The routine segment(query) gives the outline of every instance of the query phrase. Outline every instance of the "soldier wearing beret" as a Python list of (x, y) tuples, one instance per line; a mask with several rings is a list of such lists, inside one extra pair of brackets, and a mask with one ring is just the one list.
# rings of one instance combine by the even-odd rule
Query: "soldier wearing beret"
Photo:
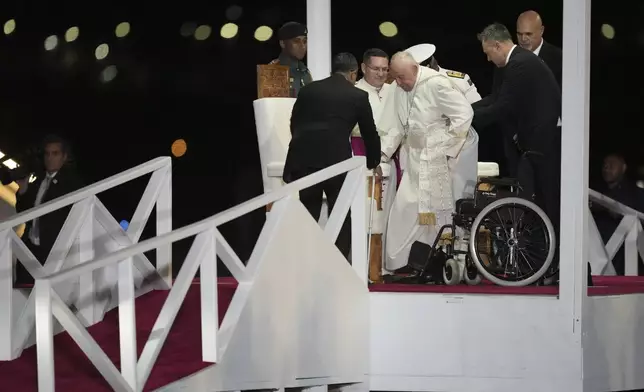
[(279, 42), (282, 50), (280, 56), (269, 64), (277, 64), (289, 67), (289, 71), (290, 97), (297, 97), (301, 87), (312, 82), (312, 77), (307, 67), (302, 61), (306, 55), (307, 51), (307, 30), (305, 25), (295, 22), (288, 22), (281, 27), (278, 32)]

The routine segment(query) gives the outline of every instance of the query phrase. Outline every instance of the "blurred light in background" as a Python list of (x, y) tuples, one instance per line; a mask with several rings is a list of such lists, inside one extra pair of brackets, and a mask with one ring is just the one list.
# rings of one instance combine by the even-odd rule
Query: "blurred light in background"
[(104, 43), (98, 46), (95, 50), (95, 56), (97, 60), (102, 60), (106, 58), (108, 56), (109, 52), (109, 48), (108, 44)]
[(179, 140), (175, 140), (171, 146), (171, 149), (172, 155), (178, 158), (186, 154), (187, 148), (187, 144), (184, 139), (177, 139)]
[(45, 50), (50, 51), (54, 50), (57, 47), (58, 43), (58, 37), (55, 35), (51, 35), (45, 39), (45, 43), (44, 44)]
[(118, 24), (115, 30), (115, 36), (119, 38), (123, 38), (127, 36), (130, 32), (130, 28), (131, 28), (130, 24), (127, 22), (123, 22), (119, 24)]
[(604, 37), (608, 39), (613, 39), (615, 36), (615, 30), (612, 25), (607, 24), (603, 24), (601, 27), (601, 32)]
[(123, 230), (127, 231), (127, 230), (129, 226), (129, 222), (126, 220), (121, 220), (119, 224), (120, 224), (120, 226)]
[(259, 26), (255, 31), (254, 36), (256, 40), (263, 42), (268, 40), (272, 37), (273, 33), (273, 30), (268, 26)]
[(220, 33), (221, 37), (226, 39), (230, 39), (236, 36), (238, 33), (239, 28), (238, 27), (235, 23), (227, 23), (222, 26)]
[(75, 27), (71, 27), (66, 31), (65, 36), (65, 41), (69, 43), (73, 42), (78, 38), (79, 34), (79, 28), (74, 26)]
[(382, 35), (386, 37), (393, 37), (397, 35), (398, 31), (397, 27), (394, 23), (387, 21), (382, 23), (381, 23), (379, 27), (379, 30)]
[(210, 26), (208, 25), (199, 25), (201, 26), (197, 27), (194, 33), (194, 38), (199, 41), (202, 41), (207, 39), (210, 37), (212, 30)]
[(11, 19), (4, 23), (4, 33), (5, 35), (9, 35), (13, 33), (15, 31), (16, 27), (16, 23), (14, 19)]
[(105, 68), (101, 73), (99, 78), (102, 83), (107, 83), (111, 81), (118, 75), (118, 71), (115, 65), (110, 65)]
[(196, 23), (192, 22), (187, 22), (183, 23), (180, 29), (180, 34), (184, 37), (189, 37), (194, 35), (197, 27)]
[(228, 7), (226, 11), (226, 18), (233, 21), (238, 20), (241, 16), (243, 12), (242, 8), (241, 7), (236, 5), (231, 5), (233, 6)]

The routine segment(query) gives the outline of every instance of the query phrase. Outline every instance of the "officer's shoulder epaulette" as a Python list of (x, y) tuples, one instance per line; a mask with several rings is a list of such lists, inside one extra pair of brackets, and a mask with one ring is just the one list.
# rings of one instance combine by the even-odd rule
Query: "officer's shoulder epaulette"
[(270, 62), (269, 65), (272, 65), (279, 64), (279, 58), (277, 59), (275, 59)]
[(446, 74), (447, 76), (457, 78), (463, 79), (465, 78), (465, 74), (460, 72), (454, 71), (447, 71)]

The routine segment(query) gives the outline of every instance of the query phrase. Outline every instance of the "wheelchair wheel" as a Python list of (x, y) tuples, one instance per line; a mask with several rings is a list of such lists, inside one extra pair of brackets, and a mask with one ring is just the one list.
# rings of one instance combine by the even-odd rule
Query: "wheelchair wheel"
[(521, 287), (534, 283), (544, 276), (550, 267), (555, 253), (556, 240), (552, 224), (544, 211), (532, 202), (525, 199), (512, 197), (497, 200), (486, 206), (477, 216), (472, 225), (470, 239), (470, 253), (473, 263), (483, 276), (494, 283), (503, 286)]
[(443, 267), (443, 280), (446, 285), (455, 285), (461, 282), (461, 272), (460, 267), (456, 259), (448, 259), (445, 263)]
[(476, 265), (471, 261), (471, 257), (467, 256), (465, 266), (463, 273), (463, 278), (466, 284), (471, 286), (480, 284), (482, 277)]

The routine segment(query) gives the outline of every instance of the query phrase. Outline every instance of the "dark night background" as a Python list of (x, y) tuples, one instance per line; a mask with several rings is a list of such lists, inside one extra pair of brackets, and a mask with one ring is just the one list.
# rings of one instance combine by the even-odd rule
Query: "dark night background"
[[(169, 156), (172, 142), (182, 137), (189, 145), (185, 156), (173, 160), (173, 227), (178, 228), (235, 205), (261, 193), (262, 188), (252, 103), (256, 96), (256, 64), (266, 64), (278, 55), (279, 46), (275, 36), (265, 43), (254, 40), (253, 33), (258, 26), (267, 25), (276, 30), (287, 20), (306, 22), (306, 0), (294, 0), (262, 3), (246, 1), (126, 2), (35, 1), (7, 2), (0, 6), (0, 23), (15, 18), (16, 30), (8, 36), (0, 35), (0, 151), (13, 156), (38, 143), (44, 134), (54, 132), (71, 140), (77, 167), (88, 185), (159, 156)], [(493, 69), (482, 54), (476, 35), (484, 26), (497, 20), (514, 31), (518, 14), (531, 8), (541, 13), (546, 29), (544, 38), (561, 47), (562, 1), (494, 1), (426, 2), (403, 0), (392, 2), (334, 2), (332, 52), (350, 51), (360, 58), (365, 48), (379, 47), (390, 53), (427, 41), (438, 45), (437, 58), (443, 67), (469, 73), (483, 96), (490, 90)], [(615, 149), (626, 154), (630, 167), (630, 175), (637, 179), (637, 168), (644, 163), (640, 150), (643, 139), (639, 117), (642, 101), (639, 67), (644, 53), (644, 30), (641, 26), (644, 4), (620, 1), (593, 1), (591, 108), (591, 183), (600, 173), (602, 155)], [(250, 255), (265, 216), (261, 210), (220, 228), (243, 261)], [(99, 195), (117, 220), (131, 219), (148, 177)], [(213, 26), (210, 38), (202, 42), (179, 34), (185, 21)], [(239, 24), (239, 34), (231, 40), (219, 37), (220, 26), (230, 21)], [(382, 21), (393, 21), (400, 33), (394, 38), (383, 37), (377, 28)], [(108, 65), (116, 65), (119, 74), (109, 84), (99, 81), (100, 72)], [(118, 40), (113, 32), (118, 23), (126, 21), (132, 25), (129, 36)], [(95, 59), (94, 50), (101, 42), (110, 45), (110, 53), (102, 62)], [(174, 267), (179, 267), (188, 245), (179, 243), (174, 246)], [(78, 25), (81, 33), (75, 42), (66, 43), (63, 38), (67, 28)], [(44, 39), (53, 33), (59, 37), (59, 45), (54, 51), (44, 51)], [(615, 27), (615, 39), (605, 39), (600, 32), (602, 23)], [(241, 6), (242, 14), (237, 20), (226, 19), (229, 6)], [(144, 237), (154, 235), (154, 223), (150, 224)]]

